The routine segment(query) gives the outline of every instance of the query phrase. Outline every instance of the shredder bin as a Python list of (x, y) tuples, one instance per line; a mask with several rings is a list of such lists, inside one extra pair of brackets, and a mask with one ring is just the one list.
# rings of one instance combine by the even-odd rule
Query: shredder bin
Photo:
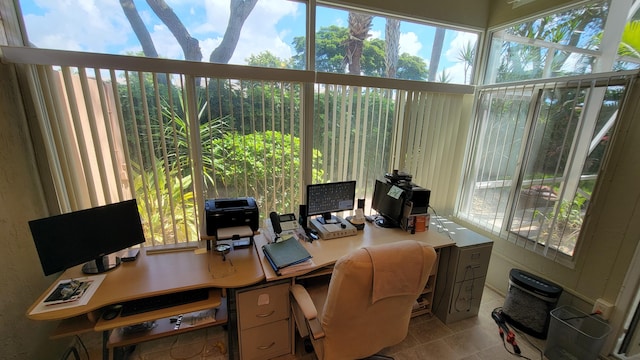
[(594, 360), (598, 358), (601, 349), (608, 335), (611, 331), (611, 327), (607, 323), (592, 315), (587, 314), (569, 306), (562, 306), (551, 311), (551, 320), (549, 328), (549, 335), (545, 346), (544, 355), (550, 360)]
[(531, 274), (519, 269), (511, 269), (509, 276), (509, 290), (505, 298), (504, 304), (502, 308), (503, 316), (508, 323), (518, 329), (528, 334), (541, 339), (546, 339), (548, 328), (550, 321), (550, 311), (555, 308), (563, 290), (560, 286), (540, 277)]

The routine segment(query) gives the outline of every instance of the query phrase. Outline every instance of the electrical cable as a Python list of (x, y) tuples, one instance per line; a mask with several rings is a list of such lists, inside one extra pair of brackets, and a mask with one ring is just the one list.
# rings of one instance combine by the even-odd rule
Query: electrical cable
[[(503, 342), (503, 345), (506, 351), (512, 355), (524, 359), (533, 360), (521, 354), (521, 350), (517, 343), (515, 337), (515, 333), (508, 326), (502, 315), (502, 310), (500, 307), (494, 309), (491, 314), (492, 319), (495, 321), (498, 326), (499, 334)], [(506, 342), (512, 345), (513, 350), (511, 350), (507, 347)]]
[(433, 210), (436, 222), (438, 222), (439, 226), (437, 229), (437, 230), (439, 233), (444, 232), (446, 233), (450, 240), (453, 240), (449, 231), (444, 225), (441, 220), (440, 216), (437, 213), (436, 209), (429, 205), (428, 207)]
[(540, 359), (543, 360), (544, 358), (544, 354), (542, 349), (541, 349), (533, 343), (527, 335), (516, 328), (514, 327), (512, 327), (512, 331), (513, 329), (517, 334), (521, 336), (526, 340), (529, 345), (538, 351), (540, 355)]
[[(454, 302), (454, 307), (457, 312), (467, 311), (467, 312), (471, 310), (473, 297), (475, 275), (475, 269), (472, 265), (467, 265), (464, 273), (463, 280), (460, 285), (460, 289), (457, 294), (456, 299)], [(472, 282), (470, 288), (466, 293), (468, 294), (467, 305), (467, 309), (459, 309), (458, 304), (461, 295), (463, 291), (464, 284), (468, 281)], [(467, 274), (470, 269), (471, 273), (471, 278), (467, 280)]]
[(76, 339), (80, 345), (83, 349), (87, 357), (87, 359), (90, 359), (89, 352), (87, 348), (82, 340), (79, 335), (75, 335)]

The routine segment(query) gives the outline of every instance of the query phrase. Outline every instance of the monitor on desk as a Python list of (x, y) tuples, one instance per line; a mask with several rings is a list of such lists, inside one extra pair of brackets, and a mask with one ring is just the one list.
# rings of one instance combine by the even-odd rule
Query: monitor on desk
[(372, 201), (372, 209), (378, 212), (379, 216), (376, 220), (376, 225), (387, 228), (399, 227), (400, 226), (405, 204), (405, 193), (402, 191), (398, 197), (391, 196), (390, 192), (395, 185), (383, 180), (376, 180), (374, 190)]
[(44, 274), (49, 275), (83, 263), (83, 272), (90, 274), (104, 272), (113, 268), (120, 264), (120, 259), (110, 254), (144, 242), (145, 238), (136, 200), (130, 200), (30, 221), (29, 224)]
[(355, 197), (356, 181), (344, 181), (337, 182), (307, 185), (307, 216), (322, 215), (319, 219), (322, 223), (327, 223), (336, 222), (335, 217), (331, 216), (333, 212), (350, 211), (354, 209)]

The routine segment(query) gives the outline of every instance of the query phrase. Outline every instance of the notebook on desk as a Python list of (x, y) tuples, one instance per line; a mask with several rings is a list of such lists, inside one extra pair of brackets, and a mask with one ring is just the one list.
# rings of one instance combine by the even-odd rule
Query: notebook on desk
[(303, 262), (311, 258), (311, 256), (307, 250), (300, 244), (296, 238), (292, 238), (275, 243), (271, 243), (263, 245), (262, 248), (265, 256), (276, 273), (280, 276), (280, 270), (289, 266)]

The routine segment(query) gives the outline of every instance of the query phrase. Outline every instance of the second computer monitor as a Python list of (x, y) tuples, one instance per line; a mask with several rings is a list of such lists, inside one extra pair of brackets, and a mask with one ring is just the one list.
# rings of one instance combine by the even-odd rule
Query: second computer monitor
[(343, 181), (341, 182), (336, 182), (307, 185), (307, 216), (322, 215), (322, 222), (332, 222), (332, 213), (337, 212), (353, 210), (355, 202), (356, 181)]

